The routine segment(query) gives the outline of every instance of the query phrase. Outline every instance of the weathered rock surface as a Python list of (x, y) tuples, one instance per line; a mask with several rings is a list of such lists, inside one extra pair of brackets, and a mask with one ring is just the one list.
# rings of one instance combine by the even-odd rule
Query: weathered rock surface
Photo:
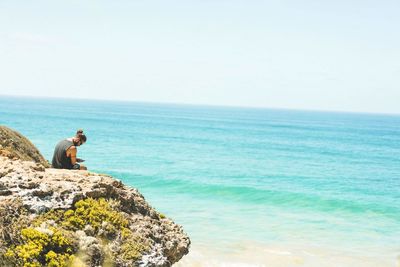
[[(43, 163), (47, 163), (36, 149), (27, 149), (26, 144), (34, 145), (25, 141), (25, 147), (21, 149), (16, 138), (11, 142), (2, 136), (1, 140), (3, 148), (15, 145), (15, 157), (0, 156), (0, 205), (6, 206), (19, 200), (29, 213), (32, 220), (41, 214), (50, 210), (63, 210), (74, 209), (74, 204), (80, 200), (89, 198), (98, 199), (102, 198), (118, 202), (121, 211), (130, 223), (130, 228), (137, 236), (137, 240), (143, 240), (147, 247), (140, 259), (129, 265), (123, 262), (104, 263), (105, 259), (104, 248), (101, 247), (100, 241), (92, 236), (94, 231), (89, 224), (81, 231), (77, 232), (75, 238), (81, 249), (81, 253), (85, 253), (87, 266), (137, 266), (170, 266), (181, 259), (188, 251), (190, 244), (190, 240), (181, 227), (159, 213), (147, 203), (138, 190), (127, 186), (110, 176), (87, 171), (63, 170), (48, 168), (44, 168)], [(120, 244), (116, 240), (114, 243), (110, 243), (108, 249), (118, 251)], [(12, 131), (3, 127), (0, 131)], [(18, 140), (25, 140), (19, 134)], [(32, 161), (25, 161), (20, 159), (29, 159)], [(25, 156), (24, 151), (30, 152)], [(45, 224), (52, 224), (51, 220)], [(0, 242), (2, 237), (0, 228)], [(106, 230), (107, 225), (103, 225)]]

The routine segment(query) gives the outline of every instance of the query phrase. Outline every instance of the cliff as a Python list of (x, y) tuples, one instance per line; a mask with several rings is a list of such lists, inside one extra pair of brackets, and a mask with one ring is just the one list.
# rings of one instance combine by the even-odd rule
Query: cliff
[[(137, 189), (131, 188), (111, 176), (85, 171), (62, 170), (47, 168), (42, 164), (47, 162), (29, 141), (19, 145), (17, 140), (23, 140), (24, 137), (16, 133), (19, 139), (15, 138), (7, 127), (7, 136), (0, 136), (2, 144), (2, 156), (0, 156), (0, 266), (171, 266), (189, 252), (190, 240), (181, 227), (151, 207)], [(10, 136), (13, 141), (9, 141)]]

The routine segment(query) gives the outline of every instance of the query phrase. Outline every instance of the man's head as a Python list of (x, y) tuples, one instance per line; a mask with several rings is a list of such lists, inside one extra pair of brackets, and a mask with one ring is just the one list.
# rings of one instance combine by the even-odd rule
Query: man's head
[(75, 146), (79, 146), (83, 144), (87, 141), (87, 138), (85, 134), (84, 134), (82, 129), (79, 129), (76, 134), (77, 135), (73, 138), (73, 142)]

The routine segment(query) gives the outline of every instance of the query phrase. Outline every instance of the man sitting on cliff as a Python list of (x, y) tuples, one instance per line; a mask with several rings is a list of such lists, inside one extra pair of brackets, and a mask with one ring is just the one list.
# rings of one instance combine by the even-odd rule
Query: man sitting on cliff
[(75, 136), (61, 141), (56, 145), (52, 161), (52, 168), (63, 169), (87, 170), (87, 168), (79, 163), (84, 161), (78, 158), (77, 157), (77, 147), (85, 143), (87, 139), (85, 135), (83, 134), (83, 130), (78, 130)]

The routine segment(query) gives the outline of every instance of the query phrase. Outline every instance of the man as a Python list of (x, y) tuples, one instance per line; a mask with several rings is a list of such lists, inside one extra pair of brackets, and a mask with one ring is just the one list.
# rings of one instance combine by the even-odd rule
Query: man
[(83, 134), (83, 130), (78, 130), (75, 136), (61, 141), (56, 145), (52, 161), (52, 168), (63, 169), (86, 170), (88, 169), (83, 165), (79, 164), (79, 162), (83, 162), (84, 160), (77, 158), (77, 147), (85, 143), (87, 139), (85, 135)]

